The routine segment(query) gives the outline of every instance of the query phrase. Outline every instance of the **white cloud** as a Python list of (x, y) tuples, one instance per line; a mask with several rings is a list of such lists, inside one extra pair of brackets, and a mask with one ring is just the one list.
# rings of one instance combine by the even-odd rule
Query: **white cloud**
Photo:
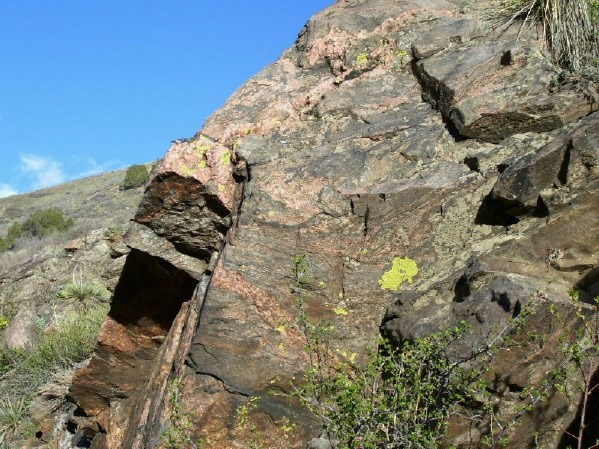
[(90, 167), (89, 169), (79, 174), (78, 177), (85, 177), (95, 175), (104, 172), (108, 171), (112, 168), (115, 168), (120, 162), (117, 160), (111, 160), (101, 164), (98, 164), (94, 158), (88, 158), (87, 161)]
[(18, 192), (8, 184), (0, 183), (0, 198), (8, 197), (9, 196), (16, 195)]
[(65, 177), (60, 164), (52, 159), (32, 154), (20, 154), (21, 164), (21, 172), (33, 180), (33, 188), (36, 189), (43, 188), (59, 184), (65, 181)]

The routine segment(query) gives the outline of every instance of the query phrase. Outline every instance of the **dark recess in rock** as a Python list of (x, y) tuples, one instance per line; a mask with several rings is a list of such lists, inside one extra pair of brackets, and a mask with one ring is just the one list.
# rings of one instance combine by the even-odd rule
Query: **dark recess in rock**
[(475, 224), (480, 225), (503, 226), (507, 227), (518, 223), (519, 219), (510, 214), (505, 211), (505, 206), (500, 201), (496, 200), (489, 195), (483, 200), (483, 201), (477, 212), (475, 219)]
[[(77, 372), (69, 393), (70, 398), (78, 405), (70, 420), (76, 424), (78, 444), (85, 444), (86, 439), (92, 440), (88, 432), (80, 435), (82, 425), (87, 425), (91, 419), (85, 416), (97, 416), (110, 407), (110, 403), (115, 399), (124, 400), (125, 407), (131, 407), (136, 394), (143, 389), (152, 368), (153, 360), (183, 303), (191, 298), (198, 281), (164, 260), (133, 249), (128, 256), (120, 280), (116, 287), (108, 319), (110, 329), (100, 336), (98, 347), (87, 367)], [(98, 421), (94, 423), (100, 431), (107, 426)]]
[(468, 279), (467, 279), (466, 275), (462, 275), (458, 280), (455, 285), (454, 290), (455, 295), (453, 301), (459, 303), (463, 302), (471, 294), (471, 290)]
[(548, 207), (541, 197), (539, 196), (536, 207), (535, 208), (532, 213), (532, 216), (538, 218), (544, 218), (548, 216), (549, 214), (549, 209)]
[(478, 157), (474, 156), (469, 156), (464, 159), (464, 163), (469, 169), (473, 171), (478, 172), (480, 171), (480, 162)]
[(596, 266), (589, 271), (576, 285), (576, 287), (582, 294), (580, 298), (583, 301), (594, 305), (594, 298), (599, 297), (599, 266)]
[(566, 185), (568, 181), (568, 170), (571, 158), (572, 142), (570, 142), (567, 147), (564, 156), (557, 178), (561, 185)]
[(120, 280), (115, 290), (113, 300), (109, 314), (114, 320), (124, 325), (148, 322), (159, 324), (164, 331), (168, 331), (183, 302), (190, 299), (197, 282), (186, 273), (160, 258), (150, 256), (137, 250), (132, 250), (128, 257)]

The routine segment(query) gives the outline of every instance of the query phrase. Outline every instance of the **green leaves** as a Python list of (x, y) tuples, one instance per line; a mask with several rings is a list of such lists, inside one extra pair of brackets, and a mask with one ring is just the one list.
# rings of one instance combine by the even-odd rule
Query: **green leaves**
[(170, 415), (169, 416), (169, 425), (160, 436), (161, 443), (168, 449), (181, 449), (191, 447), (198, 447), (192, 442), (191, 433), (193, 431), (192, 414), (185, 411), (183, 400), (183, 392), (184, 386), (182, 381), (179, 377), (175, 377), (168, 383), (166, 391)]
[(314, 339), (308, 339), (308, 352), (315, 354), (313, 367), (306, 372), (304, 385), (293, 393), (321, 419), (327, 431), (336, 435), (340, 449), (395, 447), (409, 448), (434, 447), (445, 432), (449, 414), (469, 395), (467, 387), (471, 380), (447, 358), (444, 349), (450, 340), (462, 335), (465, 329), (457, 328), (412, 342), (405, 342), (399, 347), (393, 347), (388, 341), (381, 339), (377, 342), (377, 348), (371, 351), (366, 366), (359, 366), (346, 362), (333, 363), (331, 356), (321, 352), (327, 347), (314, 345)]

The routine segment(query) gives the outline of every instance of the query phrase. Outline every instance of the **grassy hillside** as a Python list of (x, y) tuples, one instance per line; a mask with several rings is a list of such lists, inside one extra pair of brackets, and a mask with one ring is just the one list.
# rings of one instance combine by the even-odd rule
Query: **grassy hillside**
[(65, 216), (74, 220), (74, 226), (63, 233), (56, 233), (42, 239), (32, 238), (20, 239), (13, 250), (0, 253), (0, 274), (27, 260), (34, 255), (49, 249), (59, 249), (61, 245), (70, 240), (87, 235), (92, 230), (103, 228), (124, 226), (134, 215), (143, 194), (144, 186), (124, 191), (120, 188), (125, 178), (126, 170), (119, 170), (85, 178), (41, 190), (0, 199), (0, 235), (4, 235), (11, 224), (17, 222), (22, 223), (34, 213), (53, 207), (58, 207), (63, 211)]
[(33, 192), (0, 199), (0, 232), (4, 233), (10, 224), (16, 221), (22, 222), (34, 212), (52, 207), (59, 207), (78, 224), (86, 223), (87, 228), (97, 224), (97, 228), (109, 226), (122, 222), (123, 218), (128, 219), (132, 216), (141, 198), (143, 187), (127, 190), (118, 190), (123, 182), (126, 170), (119, 170), (77, 180)]

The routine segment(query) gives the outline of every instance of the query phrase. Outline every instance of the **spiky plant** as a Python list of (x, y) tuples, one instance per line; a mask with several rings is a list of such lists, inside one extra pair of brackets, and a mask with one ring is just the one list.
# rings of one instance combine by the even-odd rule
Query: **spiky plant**
[(0, 447), (7, 444), (7, 441), (23, 421), (27, 415), (28, 411), (28, 402), (23, 398), (8, 396), (10, 397), (5, 397), (0, 400)]
[(504, 10), (511, 14), (507, 26), (520, 21), (523, 28), (535, 22), (541, 25), (547, 43), (556, 63), (565, 69), (577, 71), (590, 62), (594, 62), (599, 56), (599, 28), (597, 22), (599, 7), (599, 0), (503, 0)]
[[(73, 271), (72, 282), (68, 283), (56, 293), (56, 297), (64, 299), (75, 299), (81, 304), (86, 306), (98, 301), (104, 301), (110, 298), (110, 292), (102, 286), (97, 284), (84, 282), (81, 267), (76, 267)], [(77, 280), (77, 269), (79, 269), (79, 277)]]

